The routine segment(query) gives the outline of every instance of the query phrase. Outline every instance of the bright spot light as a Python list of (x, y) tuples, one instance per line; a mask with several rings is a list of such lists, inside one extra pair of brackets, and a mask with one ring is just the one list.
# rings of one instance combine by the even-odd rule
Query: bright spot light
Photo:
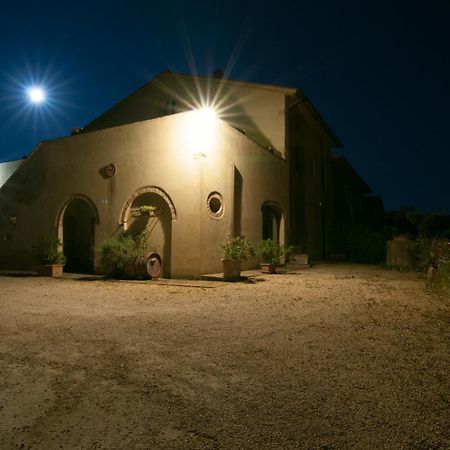
[(33, 103), (37, 103), (35, 104), (42, 103), (45, 99), (45, 94), (42, 88), (38, 87), (32, 87), (28, 89), (28, 94), (29, 100)]
[(200, 109), (199, 108), (198, 112), (200, 119), (204, 124), (210, 124), (216, 120), (217, 118), (216, 112), (211, 108), (209, 107), (205, 107)]
[(201, 155), (204, 159), (215, 148), (217, 139), (217, 130), (219, 123), (216, 113), (211, 107), (204, 107), (190, 112), (186, 122), (186, 128), (183, 134), (183, 143), (185, 148), (193, 155)]

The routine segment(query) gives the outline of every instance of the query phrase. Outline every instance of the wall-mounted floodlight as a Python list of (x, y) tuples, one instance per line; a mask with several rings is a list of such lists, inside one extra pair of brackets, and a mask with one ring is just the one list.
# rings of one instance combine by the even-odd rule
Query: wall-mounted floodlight
[(184, 146), (189, 149), (195, 160), (199, 160), (204, 161), (208, 155), (214, 148), (216, 144), (218, 118), (214, 109), (210, 107), (204, 107), (190, 112), (190, 114), (184, 140)]
[(217, 115), (214, 109), (209, 107), (203, 107), (205, 108), (198, 109), (197, 112), (200, 121), (205, 125), (212, 124), (217, 119)]

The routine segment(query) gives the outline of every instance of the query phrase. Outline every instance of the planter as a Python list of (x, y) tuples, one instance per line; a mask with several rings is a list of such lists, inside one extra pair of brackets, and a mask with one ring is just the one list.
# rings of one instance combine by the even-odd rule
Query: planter
[(276, 265), (267, 263), (261, 263), (261, 272), (264, 273), (272, 274), (276, 273)]
[(228, 259), (222, 259), (224, 280), (227, 281), (237, 281), (241, 279), (241, 261), (232, 260)]
[(298, 254), (293, 256), (292, 264), (304, 266), (308, 266), (309, 264), (309, 255), (307, 254)]
[(132, 207), (130, 211), (130, 215), (133, 217), (147, 216), (148, 217), (156, 217), (162, 214), (162, 211), (158, 208), (151, 209), (143, 207)]
[(57, 277), (62, 277), (64, 265), (62, 264), (50, 264), (48, 265), (41, 265), (36, 267), (36, 269), (38, 276)]

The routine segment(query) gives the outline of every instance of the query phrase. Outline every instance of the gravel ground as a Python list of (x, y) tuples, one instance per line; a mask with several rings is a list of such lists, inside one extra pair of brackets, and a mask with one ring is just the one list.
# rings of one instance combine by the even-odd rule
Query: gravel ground
[(297, 274), (260, 276), (252, 283), (219, 284), (214, 288), (103, 281), (82, 281), (26, 277), (0, 277), (0, 448), (75, 449), (450, 449), (450, 302), (425, 289), (425, 281), (413, 273), (393, 272), (369, 266), (323, 264)]

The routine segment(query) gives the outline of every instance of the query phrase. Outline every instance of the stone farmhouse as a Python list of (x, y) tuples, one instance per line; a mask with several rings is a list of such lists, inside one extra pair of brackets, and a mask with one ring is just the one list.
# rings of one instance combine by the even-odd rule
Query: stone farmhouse
[[(341, 147), (341, 143), (302, 91), (294, 88), (180, 74), (165, 71), (81, 129), (74, 129), (70, 136), (40, 143), (0, 188), (0, 265), (10, 268), (24, 268), (31, 264), (30, 247), (40, 235), (56, 235), (63, 244), (67, 259), (67, 270), (90, 272), (99, 270), (95, 249), (98, 242), (121, 233), (146, 230), (146, 249), (161, 255), (163, 276), (177, 278), (198, 278), (203, 274), (221, 271), (222, 245), (230, 235), (242, 235), (256, 243), (269, 237), (281, 243), (300, 246), (314, 260), (326, 259), (334, 252), (336, 223), (346, 223), (345, 215), (351, 214), (350, 223), (357, 224), (364, 220), (364, 199), (372, 191), (362, 179), (332, 154), (332, 149)], [(149, 216), (141, 213), (144, 206), (149, 206), (157, 213)], [(255, 258), (247, 262), (247, 267), (255, 267), (259, 261)]]

